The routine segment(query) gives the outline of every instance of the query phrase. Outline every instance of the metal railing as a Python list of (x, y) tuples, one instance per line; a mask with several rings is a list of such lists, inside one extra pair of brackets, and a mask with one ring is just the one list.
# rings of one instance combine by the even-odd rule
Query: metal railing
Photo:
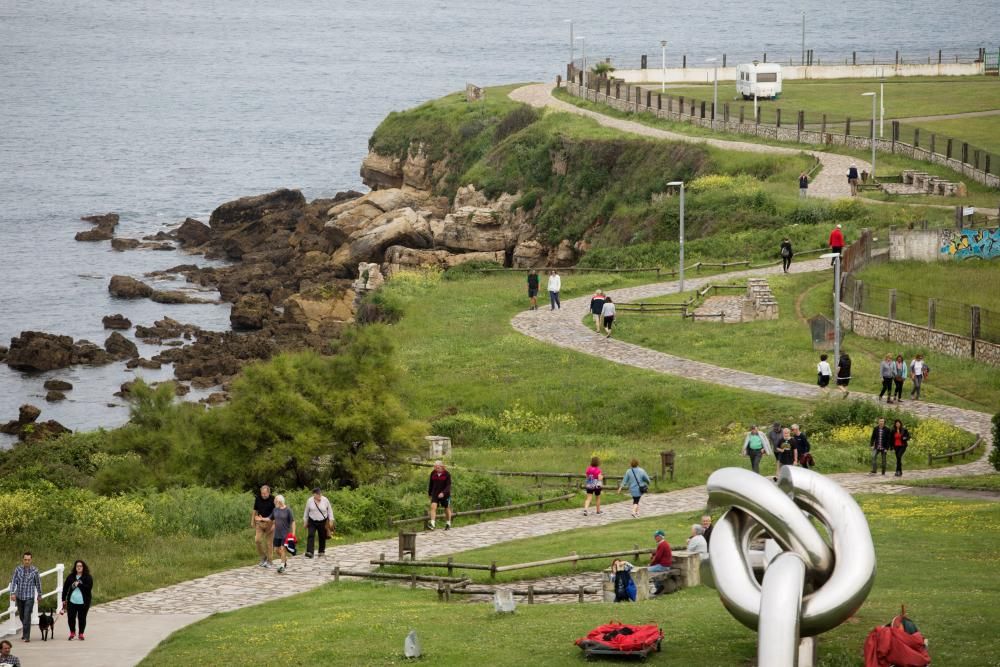
[[(7, 610), (0, 613), (0, 637), (13, 634), (21, 629), (21, 623), (17, 616), (16, 603), (10, 599), (10, 586), (0, 590), (0, 598), (6, 597), (9, 601), (9, 606)], [(40, 579), (42, 579), (42, 587), (44, 591), (44, 578), (55, 573), (56, 580), (54, 589), (48, 592), (43, 592), (40, 597), (43, 601), (50, 597), (55, 597), (57, 608), (62, 597), (65, 565), (60, 563), (53, 568), (40, 573)], [(35, 604), (32, 613), (31, 623), (37, 626), (40, 604)]]

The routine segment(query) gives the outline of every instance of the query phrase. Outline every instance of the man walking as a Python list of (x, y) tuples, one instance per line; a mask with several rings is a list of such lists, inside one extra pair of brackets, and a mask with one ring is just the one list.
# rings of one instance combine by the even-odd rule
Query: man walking
[[(844, 244), (844, 238), (842, 230), (842, 225), (838, 223), (829, 236), (829, 245), (832, 253), (841, 254)], [(836, 258), (830, 260), (833, 267)]]
[(15, 568), (10, 585), (10, 600), (15, 603), (17, 612), (22, 624), (22, 632), (21, 639), (26, 642), (30, 642), (32, 615), (36, 603), (41, 604), (41, 587), (39, 571), (32, 563), (32, 553), (26, 550), (22, 557), (22, 564)]
[(561, 289), (561, 278), (556, 270), (552, 270), (549, 275), (547, 285), (547, 291), (549, 292), (550, 300), (550, 310), (557, 310), (561, 307), (559, 294)]
[[(661, 530), (654, 531), (654, 540), (656, 543), (656, 549), (650, 560), (648, 568), (648, 573), (659, 573), (671, 571), (672, 563), (672, 553), (671, 548), (665, 537), (665, 533)], [(658, 595), (662, 593), (664, 589), (663, 582), (659, 579), (653, 578), (654, 590), (654, 595)]]
[(890, 445), (892, 435), (890, 429), (886, 427), (884, 418), (879, 418), (876, 426), (873, 430), (870, 440), (870, 445), (872, 454), (870, 475), (876, 475), (876, 470), (877, 458), (881, 455), (881, 472), (884, 477), (886, 469), (886, 454), (887, 450)]
[(537, 272), (533, 267), (529, 272), (527, 278), (528, 295), (531, 306), (530, 310), (537, 310), (537, 296), (539, 288), (539, 277)]
[(602, 290), (597, 290), (590, 300), (590, 311), (593, 317), (595, 325), (595, 331), (598, 333), (602, 333), (603, 328), (602, 323), (602, 313), (606, 298)]
[(275, 508), (275, 502), (269, 486), (263, 485), (260, 489), (260, 494), (255, 500), (251, 518), (251, 524), (255, 531), (255, 544), (260, 558), (259, 567), (268, 568), (272, 567), (272, 560), (273, 548), (272, 544), (274, 529), (273, 515)]
[(798, 424), (791, 424), (792, 445), (794, 452), (794, 463), (804, 468), (810, 468), (813, 464), (813, 459), (811, 455), (811, 446), (806, 436), (800, 429)]
[(305, 557), (312, 558), (314, 553), (314, 537), (318, 532), (318, 556), (322, 557), (325, 553), (326, 540), (332, 535), (334, 524), (334, 516), (329, 499), (324, 496), (320, 487), (312, 489), (312, 496), (306, 503), (303, 522), (306, 526), (308, 533)]
[(450, 505), (451, 483), (451, 477), (441, 460), (436, 460), (429, 480), (428, 493), (430, 497), (430, 514), (429, 529), (434, 530), (436, 526), (437, 509), (439, 505), (445, 509), (446, 517), (445, 531), (451, 528), (452, 512)]

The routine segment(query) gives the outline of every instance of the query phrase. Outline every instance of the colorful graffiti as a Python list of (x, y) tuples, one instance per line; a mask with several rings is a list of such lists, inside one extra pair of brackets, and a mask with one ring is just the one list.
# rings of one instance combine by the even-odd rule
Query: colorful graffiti
[(975, 230), (958, 230), (949, 232), (943, 240), (940, 252), (949, 256), (954, 259), (983, 259), (1000, 258), (1000, 228), (995, 229)]

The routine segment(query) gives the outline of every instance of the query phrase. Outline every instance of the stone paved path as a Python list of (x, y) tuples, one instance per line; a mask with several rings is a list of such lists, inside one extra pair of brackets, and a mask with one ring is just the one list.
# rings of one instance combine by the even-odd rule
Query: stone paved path
[(540, 108), (545, 107), (590, 118), (603, 126), (647, 137), (692, 143), (702, 143), (722, 149), (749, 152), (789, 155), (807, 154), (816, 158), (822, 165), (822, 170), (815, 175), (809, 186), (809, 196), (833, 199), (851, 196), (846, 177), (850, 164), (855, 163), (860, 171), (871, 171), (870, 163), (845, 155), (739, 141), (696, 137), (654, 128), (637, 122), (616, 118), (578, 107), (567, 102), (557, 99), (551, 95), (552, 84), (532, 84), (510, 91), (509, 98)]

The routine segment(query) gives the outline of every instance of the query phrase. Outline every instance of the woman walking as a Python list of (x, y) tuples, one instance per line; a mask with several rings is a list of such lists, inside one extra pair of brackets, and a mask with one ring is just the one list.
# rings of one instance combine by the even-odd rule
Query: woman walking
[(781, 468), (787, 465), (794, 465), (796, 456), (794, 444), (792, 441), (791, 433), (789, 428), (782, 429), (782, 440), (776, 445), (775, 454), (778, 464), (776, 471), (776, 475), (780, 473)]
[(63, 611), (68, 613), (68, 624), (70, 632), (68, 639), (73, 640), (77, 638), (81, 641), (86, 640), (84, 635), (86, 628), (88, 611), (91, 605), (93, 582), (88, 566), (83, 560), (76, 560), (72, 570), (64, 582), (62, 593)]
[(904, 383), (908, 376), (908, 368), (902, 355), (897, 355), (894, 364), (894, 382), (896, 403), (901, 403)]
[(601, 514), (601, 499), (600, 497), (603, 484), (603, 474), (600, 467), (600, 461), (598, 457), (594, 456), (590, 461), (590, 465), (586, 470), (586, 479), (585, 486), (586, 496), (584, 506), (583, 515), (588, 515), (589, 507), (593, 498), (596, 498), (596, 514)]
[(894, 401), (892, 400), (893, 392), (893, 383), (895, 375), (895, 363), (890, 354), (886, 354), (880, 365), (880, 372), (882, 381), (882, 385), (878, 400), (882, 400), (883, 395), (888, 394), (887, 403), (890, 404)]
[(820, 388), (825, 389), (829, 386), (830, 379), (832, 374), (832, 370), (828, 361), (828, 355), (824, 354), (821, 354), (819, 363), (817, 365), (817, 383)]
[(799, 194), (800, 198), (806, 198), (808, 190), (809, 178), (806, 172), (801, 172), (799, 178)]
[(274, 548), (279, 550), (279, 554), (282, 564), (278, 567), (277, 571), (280, 575), (286, 571), (289, 553), (285, 543), (288, 536), (295, 534), (295, 521), (291, 509), (286, 506), (284, 496), (279, 494), (275, 498), (276, 508), (273, 515), (274, 525), (274, 533), (273, 544)]
[(892, 437), (893, 450), (895, 454), (896, 462), (896, 467), (895, 476), (902, 477), (902, 458), (907, 448), (910, 437), (908, 430), (904, 427), (900, 419), (896, 419), (893, 426)]
[(849, 394), (848, 386), (851, 380), (851, 360), (846, 351), (842, 351), (838, 363), (836, 384), (839, 390), (843, 391), (845, 399)]
[(754, 472), (760, 474), (759, 466), (762, 456), (767, 455), (772, 455), (769, 439), (760, 433), (756, 425), (751, 425), (750, 429), (745, 438), (743, 445), (742, 454), (750, 458), (751, 467)]
[(645, 470), (640, 467), (637, 459), (633, 458), (630, 463), (630, 467), (626, 472), (622, 479), (617, 491), (620, 495), (622, 489), (627, 485), (633, 501), (632, 510), (632, 516), (636, 519), (639, 515), (639, 505), (642, 495), (648, 491), (648, 486), (651, 480)]
[(603, 305), (602, 310), (603, 325), (606, 332), (606, 337), (610, 338), (615, 317), (616, 312), (615, 305), (611, 297), (607, 296)]
[(792, 244), (787, 236), (783, 240), (780, 246), (780, 253), (782, 260), (784, 273), (788, 273), (793, 254)]

